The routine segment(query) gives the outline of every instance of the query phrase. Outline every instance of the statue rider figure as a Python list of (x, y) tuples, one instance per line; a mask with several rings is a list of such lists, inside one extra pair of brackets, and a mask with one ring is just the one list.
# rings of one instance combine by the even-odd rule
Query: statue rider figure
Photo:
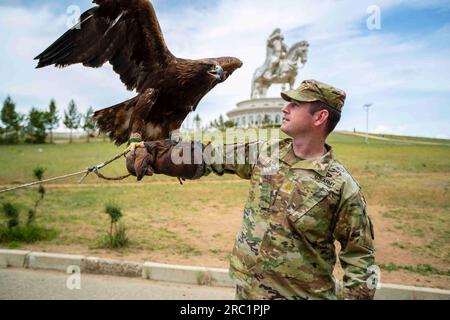
[(284, 42), (284, 38), (279, 28), (276, 28), (267, 39), (266, 54), (266, 58), (263, 65), (257, 68), (253, 74), (251, 94), (251, 99), (257, 99), (265, 97), (270, 86), (275, 83), (282, 84), (283, 89), (287, 83), (292, 89), (298, 74), (299, 62), (303, 65), (306, 63), (309, 44), (305, 41), (298, 42), (294, 44), (289, 48)]
[(272, 54), (269, 58), (269, 62), (268, 69), (270, 73), (270, 77), (267, 78), (271, 80), (275, 79), (278, 75), (279, 68), (281, 61), (285, 59), (287, 54), (288, 49), (284, 42), (284, 38), (281, 33), (281, 30), (277, 27), (269, 37), (267, 41), (267, 47), (271, 49)]

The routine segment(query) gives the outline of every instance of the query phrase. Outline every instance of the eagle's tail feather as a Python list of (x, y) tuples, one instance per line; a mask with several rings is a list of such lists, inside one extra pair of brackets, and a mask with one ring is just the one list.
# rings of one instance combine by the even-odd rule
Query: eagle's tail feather
[(99, 129), (100, 133), (104, 133), (109, 135), (110, 139), (115, 142), (116, 145), (121, 145), (127, 142), (131, 133), (129, 131), (129, 120), (131, 116), (132, 108), (135, 102), (135, 98), (134, 98), (118, 104), (95, 112), (94, 115), (94, 119)]
[(161, 133), (151, 136), (146, 135), (143, 127), (136, 127), (132, 122), (136, 119), (144, 120), (148, 118), (150, 112), (158, 96), (158, 90), (149, 87), (148, 89), (131, 99), (108, 108), (97, 111), (94, 114), (94, 118), (101, 133), (109, 134), (109, 137), (118, 145), (128, 142), (130, 135), (132, 134), (131, 130), (138, 130), (143, 136), (143, 138), (154, 139), (158, 139), (161, 137)]

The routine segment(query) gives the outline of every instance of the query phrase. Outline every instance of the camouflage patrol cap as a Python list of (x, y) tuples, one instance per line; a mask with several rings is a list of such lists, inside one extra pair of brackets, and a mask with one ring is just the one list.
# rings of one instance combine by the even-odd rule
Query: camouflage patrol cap
[(316, 80), (304, 80), (298, 89), (294, 90), (285, 91), (280, 94), (282, 98), (287, 101), (309, 102), (320, 101), (332, 108), (340, 112), (341, 112), (345, 102), (346, 94), (345, 92), (327, 84), (320, 82)]

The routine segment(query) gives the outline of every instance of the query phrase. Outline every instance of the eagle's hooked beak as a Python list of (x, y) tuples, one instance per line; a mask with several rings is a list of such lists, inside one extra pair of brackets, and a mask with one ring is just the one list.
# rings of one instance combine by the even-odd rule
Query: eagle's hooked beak
[(208, 70), (208, 74), (212, 75), (215, 79), (219, 81), (223, 81), (226, 79), (224, 70), (223, 69), (220, 65), (216, 65), (215, 68), (209, 71)]

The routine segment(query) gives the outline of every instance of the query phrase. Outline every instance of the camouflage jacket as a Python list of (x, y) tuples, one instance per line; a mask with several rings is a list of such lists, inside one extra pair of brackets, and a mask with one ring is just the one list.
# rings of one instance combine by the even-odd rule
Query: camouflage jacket
[[(342, 297), (348, 299), (372, 299), (375, 291), (367, 286), (366, 282), (369, 278), (368, 267), (374, 264), (374, 237), (372, 224), (366, 210), (366, 204), (359, 186), (342, 164), (335, 159), (331, 147), (327, 146), (329, 152), (317, 160), (303, 160), (296, 157), (293, 151), (291, 138), (282, 141), (260, 142), (243, 144), (225, 145), (226, 150), (211, 148), (211, 154), (223, 158), (223, 163), (207, 163), (205, 176), (212, 172), (216, 174), (233, 173), (244, 179), (250, 179), (251, 185), (247, 201), (244, 209), (242, 226), (236, 237), (235, 243), (230, 260), (230, 275), (238, 285), (237, 298), (246, 299), (336, 299)], [(345, 273), (341, 290), (337, 287), (333, 272), (336, 263), (335, 240), (340, 242), (341, 248), (339, 259)], [(252, 156), (258, 160), (250, 162)]]

